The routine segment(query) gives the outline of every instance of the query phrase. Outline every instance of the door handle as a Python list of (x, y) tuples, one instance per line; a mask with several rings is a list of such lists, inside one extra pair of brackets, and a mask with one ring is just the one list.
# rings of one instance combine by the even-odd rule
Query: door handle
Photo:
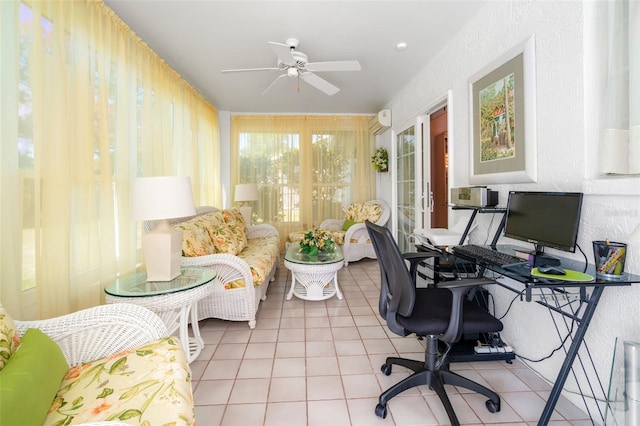
[(431, 201), (432, 201), (430, 188), (430, 184), (428, 181), (426, 184), (426, 193), (429, 194), (429, 197), (425, 197), (423, 194), (422, 200), (426, 199), (427, 203), (427, 204), (426, 208), (425, 209), (424, 202), (423, 200), (423, 211), (426, 211), (426, 209), (427, 208), (431, 209)]

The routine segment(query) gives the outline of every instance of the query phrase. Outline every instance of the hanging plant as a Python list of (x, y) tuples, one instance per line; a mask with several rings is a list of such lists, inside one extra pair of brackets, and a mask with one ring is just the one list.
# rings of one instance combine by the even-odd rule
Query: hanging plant
[(378, 172), (388, 172), (388, 154), (386, 149), (381, 147), (381, 148), (376, 149), (373, 156), (371, 157), (371, 161), (375, 170)]

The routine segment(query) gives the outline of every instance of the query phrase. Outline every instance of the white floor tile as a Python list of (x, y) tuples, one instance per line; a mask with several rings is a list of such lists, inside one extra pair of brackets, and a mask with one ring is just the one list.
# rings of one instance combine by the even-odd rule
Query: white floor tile
[[(383, 375), (380, 368), (388, 356), (399, 356), (419, 360), (424, 360), (424, 342), (412, 337), (401, 337), (391, 332), (378, 314), (379, 273), (376, 261), (363, 260), (340, 270), (339, 279), (345, 298), (322, 301), (284, 300), (290, 284), (286, 269), (282, 265), (270, 286), (267, 300), (261, 303), (255, 329), (248, 328), (246, 323), (208, 319), (199, 323), (205, 347), (196, 361), (191, 364), (197, 425), (311, 426), (340, 425), (368, 426), (449, 425), (449, 419), (437, 395), (426, 385), (407, 390), (389, 401), (387, 418), (383, 420), (374, 414), (380, 393), (410, 375), (411, 371), (395, 365), (390, 376)], [(502, 399), (502, 411), (490, 414), (485, 407), (486, 397), (447, 385), (447, 392), (462, 425), (485, 425), (516, 426), (535, 425), (552, 387), (521, 363), (508, 364), (502, 361), (455, 363), (450, 368), (462, 375), (498, 391)], [(580, 426), (590, 424), (589, 416), (562, 397), (550, 423), (554, 426)]]

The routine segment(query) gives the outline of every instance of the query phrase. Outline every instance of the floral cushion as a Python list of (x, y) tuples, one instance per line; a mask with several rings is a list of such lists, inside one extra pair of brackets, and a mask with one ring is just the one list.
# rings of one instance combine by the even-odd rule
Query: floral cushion
[(172, 227), (183, 231), (183, 236), (182, 255), (186, 257), (191, 257), (207, 255), (216, 253), (216, 247), (211, 237), (210, 227), (219, 220), (214, 215), (215, 211), (194, 218), (184, 222), (177, 223)]
[(240, 253), (247, 245), (248, 241), (247, 236), (247, 225), (243, 215), (241, 213), (236, 207), (231, 209), (222, 210), (222, 214), (225, 222), (228, 226), (230, 230), (235, 236), (238, 242), (237, 250), (236, 254)]
[(147, 344), (140, 347), (71, 368), (62, 382), (44, 423), (48, 426), (99, 422), (108, 420), (124, 422), (133, 425), (180, 425), (195, 426), (195, 419), (190, 370), (185, 354), (178, 340), (174, 337), (167, 337)]
[[(259, 286), (265, 281), (279, 256), (279, 236), (270, 236), (268, 237), (260, 237), (249, 239), (247, 247), (237, 256), (245, 260), (249, 265), (251, 270), (254, 286)], [(225, 284), (225, 289), (240, 288), (244, 287), (243, 280), (239, 280)]]
[(216, 215), (216, 221), (209, 229), (210, 234), (215, 248), (215, 253), (219, 253), (237, 255), (240, 251), (238, 248), (240, 247), (238, 239), (232, 230), (225, 221), (222, 212), (209, 213)]
[(376, 223), (381, 216), (382, 212), (380, 205), (373, 203), (352, 203), (348, 208), (346, 214), (346, 219), (355, 222), (363, 222), (368, 219), (371, 222)]
[(0, 305), (0, 371), (4, 367), (5, 363), (17, 348), (20, 342), (19, 336), (16, 330), (15, 324), (11, 316), (7, 313), (1, 303)]

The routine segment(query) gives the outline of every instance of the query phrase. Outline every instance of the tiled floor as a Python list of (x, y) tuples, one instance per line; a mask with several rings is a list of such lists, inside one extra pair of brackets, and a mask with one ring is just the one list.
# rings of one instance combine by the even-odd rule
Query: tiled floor
[[(376, 260), (362, 260), (339, 271), (339, 282), (344, 295), (343, 301), (335, 298), (323, 301), (284, 300), (290, 273), (281, 265), (274, 282), (270, 283), (266, 301), (262, 302), (258, 315), (256, 329), (250, 330), (246, 322), (229, 322), (211, 319), (199, 323), (206, 346), (196, 361), (191, 364), (197, 424), (201, 426), (220, 425), (252, 426), (257, 425), (316, 425), (320, 426), (359, 425), (401, 426), (408, 425), (445, 425), (450, 423), (435, 393), (425, 386), (406, 391), (389, 402), (387, 419), (376, 417), (374, 411), (380, 392), (407, 375), (409, 371), (396, 366), (390, 376), (383, 375), (380, 370), (385, 358), (391, 355), (424, 359), (423, 345), (414, 337), (401, 337), (391, 333), (377, 313), (379, 273)], [(492, 415), (485, 407), (485, 397), (449, 386), (447, 390), (461, 423), (465, 425), (535, 425), (551, 387), (520, 362), (491, 361), (453, 364), (452, 368), (465, 376), (488, 385), (499, 392), (502, 399), (501, 411)], [(561, 399), (552, 418), (551, 425), (592, 425), (586, 415), (567, 401)]]

